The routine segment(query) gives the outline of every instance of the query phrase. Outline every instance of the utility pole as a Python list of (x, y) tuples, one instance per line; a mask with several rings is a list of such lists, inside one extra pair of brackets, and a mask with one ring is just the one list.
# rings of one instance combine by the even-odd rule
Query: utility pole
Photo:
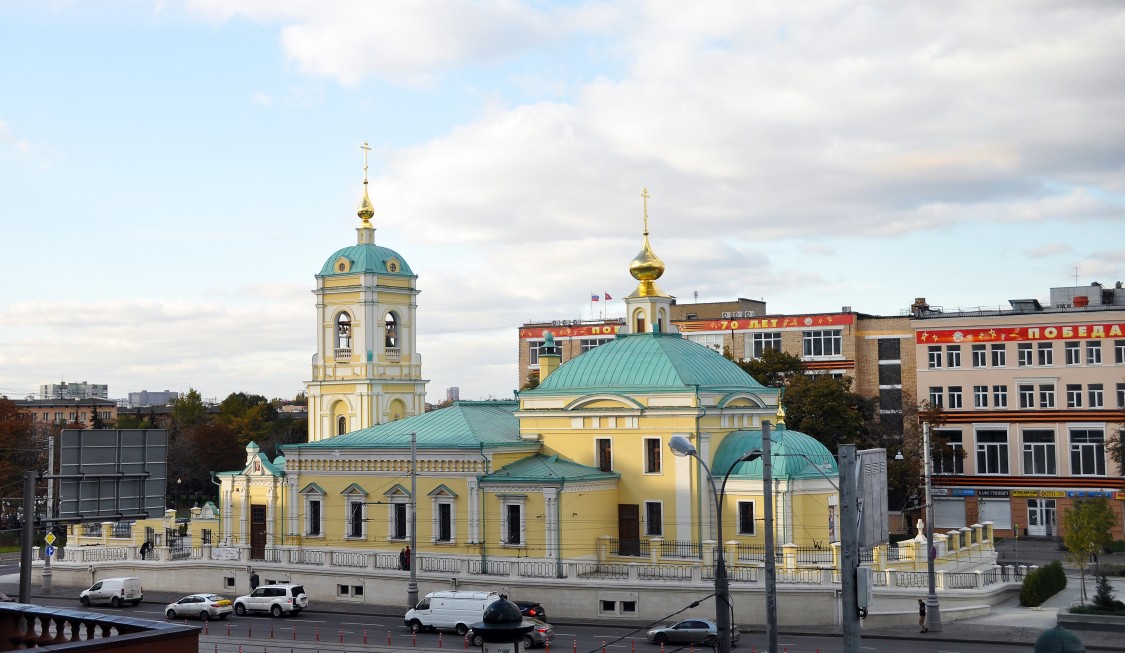
[(409, 527), (410, 555), (409, 564), (408, 599), (408, 606), (412, 608), (418, 604), (418, 586), (416, 573), (418, 557), (416, 542), (417, 471), (417, 441), (416, 432), (411, 432), (411, 485)]
[(765, 554), (764, 562), (766, 590), (766, 617), (767, 653), (778, 653), (778, 644), (775, 543), (773, 502), (771, 422), (763, 421), (761, 425), (763, 470), (762, 474), (765, 532), (764, 536)]
[(860, 622), (857, 591), (857, 575), (859, 540), (859, 516), (857, 489), (857, 458), (855, 444), (841, 444), (838, 449), (839, 489), (841, 509), (840, 523), (841, 537), (841, 575), (843, 647), (844, 653), (860, 653)]

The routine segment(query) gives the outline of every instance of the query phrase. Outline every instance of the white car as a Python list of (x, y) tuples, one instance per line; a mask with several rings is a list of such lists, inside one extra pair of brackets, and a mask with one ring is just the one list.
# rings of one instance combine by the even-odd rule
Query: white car
[(233, 611), (232, 601), (216, 594), (201, 593), (186, 596), (178, 601), (167, 606), (165, 613), (169, 619), (196, 617), (204, 621), (215, 618), (226, 619)]
[(295, 615), (308, 606), (308, 598), (302, 585), (276, 584), (274, 585), (264, 585), (257, 588), (249, 595), (241, 596), (234, 601), (234, 610), (237, 615), (242, 616), (249, 612), (267, 612), (276, 618), (285, 615)]

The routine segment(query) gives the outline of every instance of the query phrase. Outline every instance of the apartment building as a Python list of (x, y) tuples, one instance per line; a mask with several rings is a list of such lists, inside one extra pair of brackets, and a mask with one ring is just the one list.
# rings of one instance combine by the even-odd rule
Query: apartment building
[(1125, 421), (1125, 292), (1118, 288), (1053, 288), (1051, 305), (1044, 307), (1036, 300), (1012, 300), (1010, 309), (945, 312), (918, 299), (913, 307), (918, 389), (931, 404), (942, 407), (946, 422), (934, 431), (935, 438), (948, 443), (945, 453), (934, 460), (935, 527), (954, 528), (990, 520), (998, 532), (1035, 536), (1058, 536), (1063, 511), (1076, 501), (1096, 497), (1109, 499), (1119, 517), (1113, 536), (1121, 540), (1125, 484), (1120, 467), (1107, 455), (1106, 445)]
[(95, 414), (108, 424), (117, 420), (117, 405), (113, 400), (89, 398), (91, 399), (42, 399), (12, 400), (16, 405), (24, 411), (32, 414), (34, 422), (39, 423), (58, 425), (78, 424), (87, 425), (92, 423)]

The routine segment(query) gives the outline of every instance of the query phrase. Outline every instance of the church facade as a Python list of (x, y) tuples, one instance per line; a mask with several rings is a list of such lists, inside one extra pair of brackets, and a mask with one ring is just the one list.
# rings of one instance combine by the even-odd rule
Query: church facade
[[(463, 556), (483, 561), (500, 556), (562, 562), (647, 555), (653, 543), (674, 543), (696, 553), (718, 538), (711, 484), (730, 472), (722, 509), (724, 540), (759, 546), (763, 543), (761, 460), (738, 462), (741, 455), (761, 445), (761, 425), (779, 415), (779, 389), (763, 386), (713, 349), (681, 337), (670, 319), (672, 299), (656, 285), (665, 267), (649, 245), (647, 195), (642, 249), (628, 267), (638, 286), (626, 299), (627, 320), (613, 340), (563, 364), (551, 336), (539, 352), (540, 384), (509, 401), (465, 402), (425, 414), (422, 408), (424, 385), (415, 345), (417, 278), (400, 255), (372, 243), (365, 190), (358, 245), (332, 254), (317, 277), (318, 352), (309, 386), (310, 442), (283, 447), (283, 455), (271, 461), (251, 443), (244, 469), (219, 474), (223, 536), (228, 542), (249, 545), (252, 559), (262, 559), (267, 548), (282, 546), (397, 552), (415, 537), (418, 555)], [(813, 438), (785, 429), (782, 422), (773, 435), (777, 543), (813, 546), (836, 540), (835, 458)], [(715, 476), (713, 480), (694, 457), (674, 457), (668, 443), (674, 435), (688, 438)]]

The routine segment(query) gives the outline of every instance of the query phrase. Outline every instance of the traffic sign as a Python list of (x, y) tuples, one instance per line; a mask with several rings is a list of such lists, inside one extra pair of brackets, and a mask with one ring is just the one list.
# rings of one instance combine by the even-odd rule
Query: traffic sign
[(52, 532), (48, 532), (44, 538), (45, 542), (49, 545), (53, 545), (56, 540), (56, 536)]
[(48, 557), (54, 556), (56, 549), (57, 548), (52, 545), (48, 545), (46, 548), (45, 552)]

